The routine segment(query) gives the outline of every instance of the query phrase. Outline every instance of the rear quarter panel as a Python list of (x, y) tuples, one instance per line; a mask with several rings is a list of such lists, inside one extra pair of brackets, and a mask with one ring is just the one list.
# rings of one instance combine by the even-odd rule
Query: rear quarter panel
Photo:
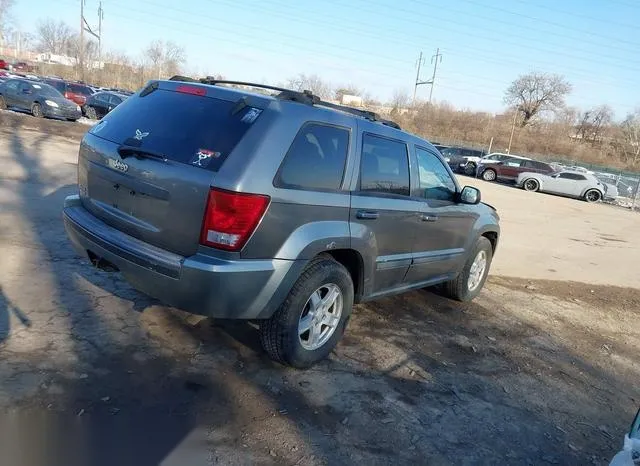
[[(354, 167), (354, 155), (356, 151), (356, 129), (353, 118), (336, 112), (294, 103), (275, 101), (269, 107), (269, 123), (262, 131), (252, 132), (253, 138), (246, 138), (238, 145), (239, 157), (230, 157), (220, 170), (216, 185), (231, 190), (269, 194), (271, 202), (261, 222), (241, 253), (242, 258), (273, 258), (293, 260), (301, 259), (308, 260), (326, 250), (350, 248), (349, 212), (350, 206), (349, 184)], [(290, 146), (301, 127), (308, 122), (337, 125), (350, 131), (350, 140), (345, 168), (340, 189), (333, 191), (315, 191), (275, 187), (274, 180), (279, 168)], [(256, 154), (243, 160), (241, 155), (243, 151), (247, 154)]]

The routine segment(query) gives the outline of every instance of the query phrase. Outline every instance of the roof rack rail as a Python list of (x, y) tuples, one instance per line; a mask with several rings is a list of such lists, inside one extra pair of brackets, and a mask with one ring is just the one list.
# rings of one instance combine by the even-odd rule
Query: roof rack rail
[(276, 91), (280, 93), (275, 97), (285, 100), (289, 100), (312, 105), (321, 100), (310, 91), (306, 90), (302, 91), (302, 92), (274, 86), (256, 83), (226, 80), (218, 80), (211, 77), (199, 79), (201, 83), (213, 85), (223, 84), (243, 86), (251, 87), (259, 89), (264, 89)]
[(390, 120), (381, 118), (380, 115), (372, 111), (360, 109), (343, 105), (330, 103), (331, 102), (321, 101), (317, 105), (342, 111), (355, 115), (360, 116), (370, 121), (377, 122), (390, 127), (397, 129), (402, 129), (397, 123)]
[(184, 76), (176, 75), (169, 79), (175, 81), (197, 82), (212, 85), (223, 84), (252, 87), (260, 89), (266, 89), (280, 92), (275, 96), (279, 99), (298, 102), (310, 105), (316, 105), (341, 111), (365, 118), (370, 121), (377, 122), (396, 129), (402, 129), (399, 125), (393, 121), (381, 118), (377, 113), (370, 111), (324, 101), (307, 89), (302, 92), (269, 85), (240, 81), (218, 80), (210, 76), (198, 80)]

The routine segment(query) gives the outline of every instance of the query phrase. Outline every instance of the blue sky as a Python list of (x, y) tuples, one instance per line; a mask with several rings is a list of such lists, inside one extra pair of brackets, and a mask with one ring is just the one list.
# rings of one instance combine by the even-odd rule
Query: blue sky
[[(563, 74), (574, 86), (567, 103), (582, 109), (601, 104), (611, 104), (619, 120), (640, 105), (640, 3), (633, 0), (426, 0), (267, 0), (190, 0), (186, 2), (171, 0), (103, 0), (105, 15), (103, 26), (104, 48), (124, 52), (138, 58), (145, 46), (154, 39), (171, 40), (186, 47), (188, 59), (187, 71), (196, 74), (222, 74), (230, 79), (279, 83), (299, 73), (314, 73), (335, 84), (354, 84), (382, 100), (389, 99), (396, 89), (412, 94), (418, 54), (422, 50), (426, 58), (422, 79), (430, 78), (431, 70), (430, 58), (438, 47), (443, 55), (436, 79), (434, 100), (451, 102), (455, 107), (498, 112), (505, 108), (502, 102), (504, 90), (520, 74), (537, 71)], [(34, 31), (38, 20), (50, 17), (77, 27), (79, 20), (79, 0), (18, 0), (12, 14), (16, 24), (23, 31)], [(97, 24), (98, 0), (86, 0), (85, 15), (90, 24)], [(418, 88), (418, 97), (427, 99), (428, 85)]]

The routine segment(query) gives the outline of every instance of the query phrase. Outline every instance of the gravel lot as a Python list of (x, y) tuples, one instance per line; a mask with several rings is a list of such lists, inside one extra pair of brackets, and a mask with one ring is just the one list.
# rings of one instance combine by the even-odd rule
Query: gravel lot
[[(43, 418), (76, 420), (75, 429), (93, 429), (91, 448), (58, 452), (59, 464), (75, 464), (65, 454), (84, 464), (340, 464), (605, 464), (614, 455), (639, 404), (640, 348), (640, 215), (622, 209), (548, 196), (462, 178), (481, 187), (484, 199), (498, 208), (502, 218), (503, 235), (488, 284), (476, 302), (463, 305), (422, 290), (357, 307), (345, 339), (330, 359), (309, 371), (297, 371), (269, 362), (260, 350), (255, 328), (246, 323), (211, 321), (173, 310), (131, 289), (119, 275), (97, 271), (70, 249), (59, 214), (64, 196), (74, 192), (77, 139), (86, 126), (39, 120), (38, 131), (25, 130), (27, 116), (0, 114), (0, 370), (0, 411), (38, 416), (40, 430)], [(25, 445), (15, 441), (12, 449), (38, 455), (33, 435)], [(46, 456), (38, 464), (56, 464), (56, 457)]]

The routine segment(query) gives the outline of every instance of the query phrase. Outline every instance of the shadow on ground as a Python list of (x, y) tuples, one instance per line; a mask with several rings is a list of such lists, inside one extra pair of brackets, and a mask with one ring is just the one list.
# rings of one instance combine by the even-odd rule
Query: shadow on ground
[[(255, 327), (250, 323), (201, 319), (170, 309), (130, 288), (120, 275), (101, 272), (76, 255), (65, 238), (60, 215), (63, 199), (76, 188), (46, 186), (39, 177), (37, 151), (26, 151), (16, 126), (11, 146), (17, 161), (34, 175), (19, 185), (20, 213), (32, 230), (37, 251), (45, 251), (36, 272), (51, 281), (50, 308), (22, 309), (18, 314), (33, 325), (22, 332), (48, 339), (45, 349), (21, 353), (16, 329), (3, 324), (19, 306), (0, 294), (0, 330), (6, 328), (0, 353), (8, 362), (0, 367), (9, 382), (0, 387), (5, 409), (67, 417), (86, 424), (93, 440), (82, 442), (85, 464), (157, 464), (186, 446), (189, 435), (199, 434), (190, 464), (415, 464), (600, 464), (613, 454), (628, 423), (638, 392), (629, 379), (613, 375), (554, 338), (547, 330), (512, 316), (504, 301), (510, 299), (508, 282), (492, 283), (476, 304), (457, 304), (430, 292), (418, 291), (357, 307), (346, 338), (330, 359), (307, 371), (291, 370), (268, 361), (260, 349)], [(54, 323), (60, 324), (53, 335), (49, 332)], [(24, 394), (25, 385), (36, 386)], [(526, 299), (515, 293), (511, 299)]]

